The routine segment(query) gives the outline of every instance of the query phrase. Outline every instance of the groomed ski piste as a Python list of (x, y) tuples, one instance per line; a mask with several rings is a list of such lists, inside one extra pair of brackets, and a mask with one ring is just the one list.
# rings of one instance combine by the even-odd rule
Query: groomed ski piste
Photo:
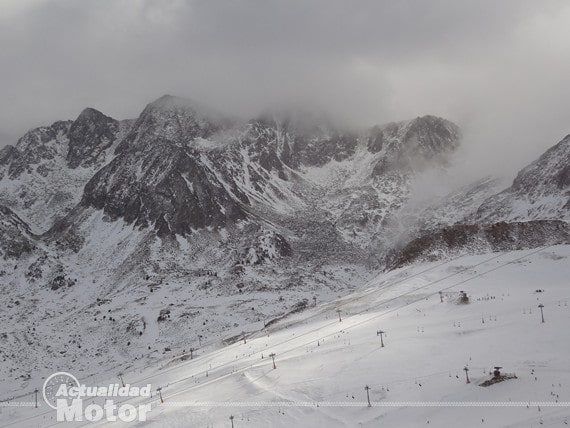
[[(152, 404), (146, 422), (56, 422), (56, 413), (41, 400), (37, 409), (29, 395), (22, 404), (16, 400), (0, 405), (0, 427), (102, 426), (189, 427), (335, 427), (512, 427), (567, 426), (570, 420), (570, 246), (552, 246), (529, 250), (458, 257), (451, 260), (420, 264), (382, 274), (358, 291), (334, 301), (317, 305), (272, 324), (229, 345), (207, 345), (193, 353), (164, 361), (162, 365), (123, 373), (124, 382), (136, 386), (152, 385), (152, 398), (123, 398), (118, 404)], [(90, 387), (118, 382), (116, 375), (110, 372), (78, 380)], [(502, 381), (485, 387), (482, 383), (492, 379), (495, 365), (501, 367)], [(459, 291), (467, 293), (469, 303), (460, 303)], [(86, 401), (103, 404), (103, 398)], [(543, 304), (544, 323), (538, 305)]]

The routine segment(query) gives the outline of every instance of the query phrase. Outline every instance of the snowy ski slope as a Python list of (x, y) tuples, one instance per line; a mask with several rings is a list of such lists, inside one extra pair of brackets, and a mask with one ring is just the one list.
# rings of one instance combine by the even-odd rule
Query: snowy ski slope
[[(68, 423), (64, 426), (230, 427), (232, 415), (235, 427), (412, 427), (416, 426), (445, 427), (515, 427), (566, 426), (570, 413), (570, 334), (568, 330), (570, 319), (570, 246), (556, 246), (532, 250), (461, 257), (450, 261), (418, 265), (380, 275), (361, 289), (341, 299), (306, 310), (259, 331), (229, 346), (198, 350), (191, 361), (187, 356), (164, 361), (162, 365), (124, 374), (126, 382), (135, 385), (153, 384), (152, 410), (146, 423)], [(0, 427), (41, 427), (60, 426), (55, 421), (55, 412), (45, 405), (38, 408), (8, 406), (13, 403), (0, 403)], [(517, 374), (515, 378), (485, 388), (478, 385), (489, 378), (494, 366), (501, 366), (503, 373)], [(113, 374), (107, 374), (79, 380), (89, 385), (104, 385), (117, 381)], [(457, 304), (459, 290), (465, 290), (470, 298), (470, 304)], [(165, 402), (161, 404), (155, 391), (160, 386)], [(539, 303), (544, 304), (545, 323), (541, 322)], [(150, 400), (135, 398), (124, 402), (138, 404)], [(366, 385), (370, 387), (371, 408), (367, 405)], [(383, 338), (385, 346), (381, 347), (378, 329), (386, 332)], [(467, 384), (464, 367), (468, 367), (471, 382)], [(275, 353), (276, 370), (272, 368), (271, 353)]]

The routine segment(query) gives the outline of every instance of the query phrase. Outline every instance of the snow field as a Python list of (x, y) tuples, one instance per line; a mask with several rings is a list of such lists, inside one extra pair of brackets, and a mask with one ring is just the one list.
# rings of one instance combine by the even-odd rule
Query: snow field
[[(481, 426), (500, 427), (563, 426), (570, 413), (570, 370), (567, 366), (570, 347), (568, 330), (570, 290), (568, 286), (570, 246), (558, 246), (545, 249), (462, 257), (448, 263), (436, 262), (399, 270), (382, 275), (351, 295), (297, 314), (230, 346), (202, 354), (193, 359), (125, 374), (125, 381), (134, 385), (152, 384), (153, 391), (161, 386), (165, 402), (161, 404), (155, 394), (151, 401), (153, 408), (144, 426), (158, 427), (231, 426), (229, 417), (233, 415), (235, 427), (394, 426)], [(0, 418), (0, 426), (54, 426), (55, 412), (45, 406), (38, 408), (4, 408)], [(515, 373), (519, 377), (486, 388), (479, 386), (489, 375), (495, 365), (502, 366), (502, 373)], [(465, 290), (470, 298), (470, 304), (462, 305), (456, 303), (459, 290)], [(117, 380), (100, 378), (85, 383), (104, 385)], [(544, 303), (545, 323), (541, 323), (538, 303)], [(376, 332), (380, 329), (386, 332), (383, 349)], [(371, 408), (367, 404), (365, 385), (370, 387)], [(471, 382), (467, 385), (464, 369), (467, 365)], [(275, 353), (276, 370), (272, 366), (270, 353)], [(443, 290), (444, 303), (440, 303), (439, 290)], [(128, 399), (134, 405), (145, 399)], [(84, 422), (67, 426), (96, 425)], [(335, 309), (341, 309), (341, 323)]]

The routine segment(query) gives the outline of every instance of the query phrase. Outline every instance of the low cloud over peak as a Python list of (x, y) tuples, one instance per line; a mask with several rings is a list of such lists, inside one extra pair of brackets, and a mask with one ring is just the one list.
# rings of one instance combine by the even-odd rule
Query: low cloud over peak
[(165, 92), (194, 99), (226, 114), (253, 118), (272, 105), (310, 105), (327, 111), (353, 125), (364, 126), (432, 114), (450, 119), (462, 126), (474, 160), (481, 160), (493, 149), (497, 167), (519, 167), (570, 132), (570, 86), (566, 85), (570, 69), (570, 5), (565, 0), (536, 2), (515, 0), (465, 2), (447, 1), (364, 1), (356, 3), (337, 0), (262, 2), (247, 0), (228, 2), (124, 0), (37, 0), (25, 2), (6, 0), (0, 13), (0, 49), (3, 53), (0, 80), (0, 145), (11, 143), (27, 129), (59, 119), (74, 118), (87, 105), (119, 119), (137, 116), (145, 105)]

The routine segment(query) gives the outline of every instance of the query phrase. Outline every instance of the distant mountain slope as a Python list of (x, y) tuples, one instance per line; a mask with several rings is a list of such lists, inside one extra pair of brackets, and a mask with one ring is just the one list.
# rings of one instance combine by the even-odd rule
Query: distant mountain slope
[(416, 230), (434, 230), (444, 226), (469, 223), (469, 219), (479, 208), (484, 201), (488, 199), (490, 195), (494, 195), (505, 189), (508, 185), (508, 181), (504, 178), (489, 177), (488, 176), (458, 188), (441, 198), (433, 198), (430, 202), (427, 207), (421, 206), (421, 211), (417, 212), (414, 219)]
[(457, 126), (447, 120), (430, 116), (424, 116), (412, 120), (380, 126), (376, 126), (362, 134), (354, 154), (341, 162), (331, 162), (321, 168), (306, 168), (303, 172), (304, 177), (317, 185), (322, 192), (316, 204), (325, 211), (327, 216), (347, 241), (374, 252), (385, 251), (391, 243), (399, 228), (398, 217), (402, 215), (401, 211), (410, 197), (414, 178), (427, 170), (445, 168), (450, 156), (459, 145), (461, 134)]
[(527, 222), (498, 223), (489, 225), (456, 225), (444, 228), (424, 235), (411, 241), (398, 253), (398, 257), (391, 263), (390, 270), (418, 262), (428, 262), (470, 254), (481, 254), (499, 251), (509, 251), (527, 249), (550, 245), (570, 243), (570, 229), (568, 223), (555, 220), (536, 220)]
[(519, 172), (511, 187), (502, 192), (487, 199), (472, 217), (473, 222), (485, 222), (542, 219), (559, 219), (570, 220), (570, 134), (564, 139), (544, 153), (541, 157)]

